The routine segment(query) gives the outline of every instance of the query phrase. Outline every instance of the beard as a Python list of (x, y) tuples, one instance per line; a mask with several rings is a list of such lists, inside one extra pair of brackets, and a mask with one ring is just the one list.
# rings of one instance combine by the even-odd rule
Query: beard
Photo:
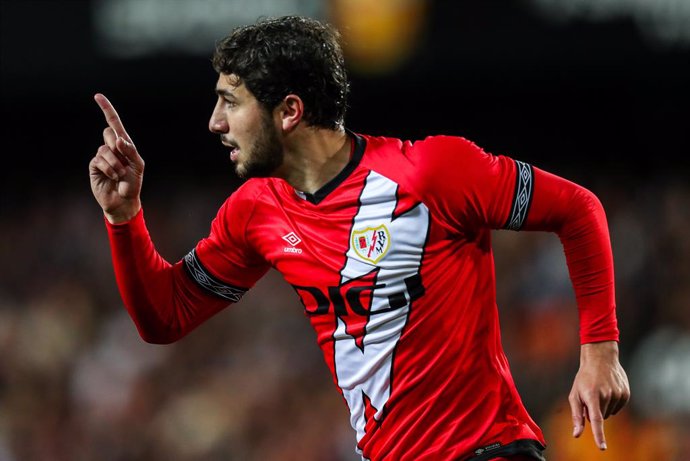
[(237, 163), (235, 167), (236, 174), (241, 178), (246, 179), (254, 177), (270, 177), (283, 162), (283, 148), (280, 142), (276, 128), (273, 126), (271, 118), (267, 115), (262, 117), (261, 122), (261, 128), (259, 131), (259, 136), (251, 147), (247, 149), (244, 161)]

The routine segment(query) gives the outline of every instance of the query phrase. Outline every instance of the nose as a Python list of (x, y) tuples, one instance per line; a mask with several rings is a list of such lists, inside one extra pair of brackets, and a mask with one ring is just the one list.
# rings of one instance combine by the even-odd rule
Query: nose
[(229, 132), (229, 127), (227, 121), (223, 115), (221, 108), (220, 99), (216, 104), (212, 113), (209, 123), (208, 127), (210, 131), (216, 134), (223, 134)]

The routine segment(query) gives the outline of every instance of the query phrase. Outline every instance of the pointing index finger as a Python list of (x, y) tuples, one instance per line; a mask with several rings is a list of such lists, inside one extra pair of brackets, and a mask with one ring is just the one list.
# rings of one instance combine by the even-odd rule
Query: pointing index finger
[(118, 136), (123, 138), (130, 143), (132, 142), (124, 127), (118, 114), (111, 102), (101, 93), (98, 93), (93, 97), (101, 109), (109, 126), (113, 129)]
[(606, 450), (607, 447), (604, 430), (604, 419), (602, 415), (600, 407), (593, 405), (587, 405), (589, 418), (590, 422), (591, 430), (593, 434), (596, 445), (602, 450)]

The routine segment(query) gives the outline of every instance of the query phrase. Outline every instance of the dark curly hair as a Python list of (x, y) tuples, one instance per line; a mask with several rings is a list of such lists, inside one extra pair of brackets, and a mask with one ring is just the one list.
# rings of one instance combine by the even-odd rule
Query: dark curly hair
[(311, 126), (333, 129), (343, 126), (349, 88), (342, 50), (339, 43), (340, 35), (332, 26), (313, 19), (296, 16), (261, 19), (254, 24), (238, 27), (216, 45), (212, 60), (213, 66), (218, 73), (236, 76), (266, 109), (272, 110), (289, 94), (297, 94), (304, 102), (304, 119)]

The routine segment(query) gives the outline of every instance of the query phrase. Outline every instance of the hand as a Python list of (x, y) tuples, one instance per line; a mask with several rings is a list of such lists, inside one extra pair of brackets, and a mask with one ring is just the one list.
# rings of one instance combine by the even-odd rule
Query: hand
[(144, 162), (126, 131), (115, 109), (108, 99), (103, 94), (97, 94), (93, 97), (103, 112), (108, 126), (103, 132), (104, 144), (100, 147), (89, 165), (90, 181), (93, 194), (102, 208), (107, 219), (113, 224), (127, 221), (134, 217), (141, 208), (140, 194), (143, 180)]
[(602, 451), (607, 448), (603, 425), (604, 420), (620, 411), (631, 397), (627, 375), (619, 363), (618, 354), (618, 343), (614, 341), (585, 344), (581, 346), (580, 368), (575, 378), (569, 397), (574, 427), (573, 436), (577, 438), (584, 432), (585, 418), (589, 419), (596, 444)]

